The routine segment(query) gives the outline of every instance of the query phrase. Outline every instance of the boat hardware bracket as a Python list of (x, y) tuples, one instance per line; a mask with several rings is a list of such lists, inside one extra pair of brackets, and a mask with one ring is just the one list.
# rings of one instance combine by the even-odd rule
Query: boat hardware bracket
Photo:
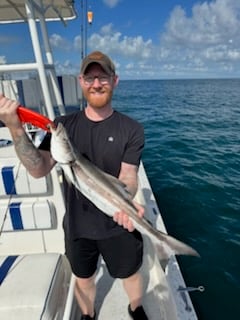
[(191, 292), (195, 291), (204, 292), (205, 290), (204, 286), (192, 287), (185, 287), (179, 286), (177, 290), (177, 291), (182, 292)]
[(193, 311), (192, 310), (192, 308), (189, 303), (187, 294), (185, 293), (190, 292), (197, 291), (202, 292), (206, 289), (202, 286), (194, 287), (187, 287), (179, 286), (177, 290), (180, 294), (182, 299), (185, 304), (185, 310), (189, 312)]

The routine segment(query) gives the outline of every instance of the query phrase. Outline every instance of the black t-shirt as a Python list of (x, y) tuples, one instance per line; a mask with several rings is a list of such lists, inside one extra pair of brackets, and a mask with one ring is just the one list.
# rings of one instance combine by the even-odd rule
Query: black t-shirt
[[(55, 123), (61, 122), (64, 126), (68, 134), (70, 140), (75, 150), (79, 152), (102, 170), (118, 178), (121, 167), (121, 162), (125, 162), (130, 164), (139, 165), (142, 151), (144, 144), (144, 134), (142, 126), (134, 120), (116, 111), (109, 117), (102, 121), (92, 121), (87, 118), (84, 111), (80, 111), (75, 113), (59, 117), (55, 121)], [(107, 216), (70, 184), (64, 178), (64, 186), (66, 206), (66, 213), (64, 219), (64, 228), (67, 236), (73, 239), (83, 237), (93, 239), (104, 239), (124, 232), (123, 228), (114, 222), (112, 218)], [(49, 150), (50, 142), (49, 136), (47, 136), (39, 147), (42, 149)]]

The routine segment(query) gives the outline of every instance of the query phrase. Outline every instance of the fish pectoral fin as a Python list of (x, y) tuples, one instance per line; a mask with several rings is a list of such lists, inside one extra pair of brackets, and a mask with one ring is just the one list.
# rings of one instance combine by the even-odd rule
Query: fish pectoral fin
[(117, 190), (124, 196), (124, 198), (131, 196), (131, 195), (127, 187), (127, 185), (117, 178), (109, 174), (102, 171), (102, 173)]
[(102, 171), (98, 168), (97, 168), (107, 179), (111, 181), (111, 183), (118, 185), (119, 185), (123, 188), (126, 188), (126, 185), (124, 183), (114, 176), (103, 171)]
[(131, 195), (127, 188), (126, 184), (125, 184), (117, 178), (114, 176), (105, 172), (99, 168), (91, 162), (88, 159), (81, 155), (81, 162), (79, 159), (79, 167), (80, 165), (82, 171), (90, 178), (96, 182), (99, 181), (105, 185), (107, 187), (114, 189), (120, 193), (125, 199), (130, 199)]
[(61, 167), (64, 173), (65, 178), (68, 183), (71, 184), (73, 184), (80, 192), (80, 188), (81, 189), (79, 185), (78, 180), (72, 167), (72, 166), (64, 164), (62, 164)]

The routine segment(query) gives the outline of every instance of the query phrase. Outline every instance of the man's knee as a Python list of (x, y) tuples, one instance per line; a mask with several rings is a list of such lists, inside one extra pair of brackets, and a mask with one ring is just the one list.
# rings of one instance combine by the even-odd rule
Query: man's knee
[(84, 290), (91, 287), (95, 285), (95, 273), (94, 275), (88, 278), (82, 278), (76, 277), (76, 288), (80, 290)]

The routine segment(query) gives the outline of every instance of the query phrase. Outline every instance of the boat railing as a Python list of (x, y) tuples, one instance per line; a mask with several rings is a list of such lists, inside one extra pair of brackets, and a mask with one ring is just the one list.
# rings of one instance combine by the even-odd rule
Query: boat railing
[[(0, 6), (0, 23), (11, 23), (23, 21), (28, 23), (34, 55), (35, 61), (36, 62), (28, 63), (4, 64), (0, 66), (0, 73), (10, 73), (22, 71), (30, 72), (31, 71), (36, 71), (40, 80), (40, 84), (41, 88), (44, 93), (44, 103), (47, 110), (47, 114), (50, 119), (54, 119), (55, 115), (47, 79), (47, 73), (48, 73), (52, 86), (59, 111), (60, 114), (65, 114), (65, 109), (58, 84), (53, 58), (46, 25), (46, 20), (60, 20), (65, 21), (65, 19), (72, 19), (76, 17), (73, 5), (73, 1), (66, 2), (62, 0), (54, 1), (44, 1), (40, 0), (36, 1), (31, 0), (25, 1), (24, 0), (18, 1), (10, 1), (3, 0)], [(40, 35), (43, 42), (44, 50), (41, 50)], [(39, 32), (37, 26), (38, 21), (40, 25)]]

